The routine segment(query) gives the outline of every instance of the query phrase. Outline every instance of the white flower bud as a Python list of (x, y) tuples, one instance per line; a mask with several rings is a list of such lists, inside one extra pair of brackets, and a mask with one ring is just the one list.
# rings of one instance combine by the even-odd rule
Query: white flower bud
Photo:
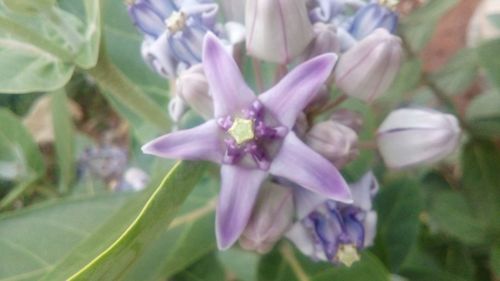
[(313, 126), (306, 136), (306, 143), (314, 150), (333, 163), (337, 167), (341, 167), (354, 158), (357, 154), (356, 146), (358, 139), (357, 134), (352, 129), (334, 121), (327, 121), (321, 122)]
[(459, 143), (461, 132), (458, 122), (455, 116), (427, 109), (399, 109), (391, 113), (384, 121), (378, 130), (377, 140), (379, 150), (387, 166), (391, 168), (404, 168), (422, 164), (429, 164), (437, 162), (441, 160), (455, 150)]
[(254, 250), (261, 254), (269, 252), (277, 241), (281, 238), (291, 225), (294, 212), (293, 194), (291, 189), (283, 186), (271, 183), (267, 183), (263, 187), (260, 192), (257, 204), (254, 208), (251, 218), (239, 240), (241, 247), (247, 250)]
[(358, 133), (361, 131), (363, 124), (363, 119), (361, 115), (357, 112), (346, 109), (343, 108), (336, 111), (330, 116), (330, 120), (341, 124), (350, 128), (356, 132)]
[(312, 40), (314, 36), (313, 28), (309, 20), (305, 0), (246, 0), (245, 20), (247, 35), (247, 50), (249, 54), (255, 57), (266, 61), (284, 64), (289, 62), (296, 57), (301, 54)]
[(182, 73), (176, 82), (176, 96), (181, 98), (197, 113), (206, 119), (209, 119), (213, 117), (213, 102), (212, 98), (209, 94), (209, 86), (201, 64), (192, 67)]
[(347, 95), (353, 97), (369, 102), (379, 97), (390, 87), (400, 68), (402, 57), (402, 53), (401, 40), (384, 29), (377, 29), (371, 34), (356, 44), (340, 57), (340, 59), (335, 70), (335, 80), (337, 87), (341, 89)]
[(322, 54), (329, 53), (340, 53), (340, 42), (337, 36), (337, 30), (333, 24), (327, 24), (320, 22), (314, 24), (313, 28), (315, 35), (314, 39), (307, 48), (306, 51), (304, 60), (306, 60)]

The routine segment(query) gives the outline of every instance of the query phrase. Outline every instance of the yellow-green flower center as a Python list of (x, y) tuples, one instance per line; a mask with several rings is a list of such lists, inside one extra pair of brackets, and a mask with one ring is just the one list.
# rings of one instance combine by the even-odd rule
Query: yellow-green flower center
[(178, 11), (174, 11), (165, 21), (167, 28), (171, 33), (175, 33), (185, 28), (187, 18), (185, 13)]
[(336, 259), (340, 262), (348, 267), (352, 266), (352, 264), (360, 260), (360, 259), (359, 255), (355, 246), (351, 244), (341, 244), (337, 252)]
[(235, 119), (232, 125), (229, 129), (228, 132), (238, 145), (253, 139), (255, 137), (254, 130), (254, 121), (250, 119), (236, 118)]

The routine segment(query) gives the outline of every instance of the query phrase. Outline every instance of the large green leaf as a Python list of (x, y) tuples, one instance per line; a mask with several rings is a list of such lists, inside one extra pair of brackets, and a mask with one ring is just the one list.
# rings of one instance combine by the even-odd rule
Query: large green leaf
[(389, 274), (380, 261), (374, 256), (367, 251), (362, 254), (361, 260), (355, 263), (349, 268), (342, 266), (337, 266), (324, 262), (315, 262), (295, 251), (290, 244), (282, 244), (278, 249), (263, 257), (259, 263), (258, 281), (348, 281), (352, 280), (361, 281), (389, 281)]
[(257, 253), (243, 250), (234, 247), (224, 251), (218, 251), (218, 256), (221, 262), (225, 268), (227, 272), (237, 277), (237, 280), (242, 281), (252, 281), (257, 280), (257, 273), (260, 257)]
[(0, 92), (5, 93), (25, 93), (37, 91), (49, 91), (58, 89), (65, 85), (70, 78), (74, 69), (73, 65), (60, 59), (57, 54), (52, 53), (45, 49), (35, 46), (14, 38), (5, 33), (0, 30), (0, 65), (3, 65), (0, 69)]
[(479, 46), (477, 52), (478, 52), (479, 60), (480, 65), (485, 68), (489, 78), (497, 88), (500, 88), (500, 60), (498, 57), (498, 51), (500, 48), (500, 38), (495, 40), (489, 41)]
[(498, 163), (500, 163), (500, 150), (491, 141), (471, 141), (465, 147), (462, 158), (463, 172), (463, 182), (467, 198), (472, 205), (475, 211), (475, 217), (481, 221), (484, 226), (489, 230), (487, 234), (492, 238), (497, 237), (500, 232), (500, 222), (497, 217), (500, 212), (500, 173), (498, 173)]
[(39, 0), (35, 1), (31, 0), (3, 0), (4, 4), (10, 9), (16, 12), (27, 13), (35, 13), (47, 10), (53, 6), (56, 2), (56, 0)]
[(393, 272), (397, 272), (416, 241), (419, 230), (419, 215), (423, 206), (421, 192), (417, 183), (409, 181), (398, 180), (387, 185), (380, 191), (376, 198), (375, 203), (376, 209), (378, 213), (377, 233), (375, 245), (375, 251), (380, 258), (387, 263)]
[(216, 249), (214, 224), (215, 224), (214, 212), (218, 187), (218, 182), (205, 178), (191, 194), (181, 208), (178, 215), (172, 222), (169, 227), (164, 229), (159, 238), (153, 243), (149, 247), (129, 271), (125, 279), (132, 281), (139, 279), (143, 281), (165, 279), (179, 272), (202, 257)]
[(13, 173), (11, 180), (19, 184), (13, 189), (0, 202), (0, 209), (7, 207), (25, 191), (32, 183), (43, 175), (45, 171), (45, 165), (41, 154), (36, 144), (29, 133), (24, 127), (21, 121), (13, 114), (6, 110), (0, 110), (0, 144), (0, 163), (2, 163), (2, 169), (16, 169), (10, 173)]
[(88, 239), (51, 272), (45, 276), (43, 280), (114, 280), (123, 278), (132, 267), (173, 219), (175, 214), (199, 180), (206, 166), (205, 163), (182, 162), (176, 165), (168, 174), (157, 188), (145, 194), (149, 196), (136, 201), (132, 206), (128, 206), (95, 234)]
[(57, 158), (57, 162), (59, 181), (59, 189), (63, 192), (67, 192), (71, 183), (72, 183), (76, 170), (75, 163), (75, 143), (74, 130), (72, 122), (72, 118), (69, 112), (68, 105), (68, 101), (66, 94), (62, 89), (53, 93), (52, 94), (52, 113), (55, 142), (55, 146)]
[[(82, 36), (84, 42), (78, 56), (75, 61), (77, 65), (85, 69), (91, 68), (96, 65), (98, 57), (101, 37), (101, 1), (97, 0), (83, 0), (84, 4), (85, 12), (85, 25), (84, 32)], [(78, 1), (72, 1), (73, 3)]]
[(493, 90), (480, 95), (473, 99), (467, 109), (466, 116), (471, 125), (471, 132), (478, 136), (485, 137), (500, 136), (500, 93), (494, 90)]
[(37, 205), (32, 207), (0, 216), (0, 280), (4, 281), (23, 280), (37, 280), (45, 273), (49, 271), (80, 242), (90, 236), (94, 231), (126, 202), (129, 196), (114, 194), (98, 197), (92, 197), (74, 198)]
[(206, 256), (201, 259), (195, 264), (191, 266), (181, 273), (175, 276), (173, 280), (180, 281), (218, 281), (225, 280), (225, 274), (224, 269), (214, 253), (213, 253)]
[(461, 94), (468, 89), (473, 82), (474, 82), (477, 75), (478, 66), (476, 49), (462, 49), (441, 69), (436, 73), (432, 75), (431, 79), (436, 83), (439, 88), (449, 95), (457, 94)]

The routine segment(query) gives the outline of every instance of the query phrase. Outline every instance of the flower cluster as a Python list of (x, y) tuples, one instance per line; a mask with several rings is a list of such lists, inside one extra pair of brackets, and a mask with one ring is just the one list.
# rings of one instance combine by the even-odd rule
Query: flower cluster
[[(221, 166), (221, 186), (216, 215), (216, 230), (219, 249), (227, 249), (239, 240), (241, 247), (263, 253), (269, 251), (283, 236), (292, 241), (300, 251), (312, 258), (349, 266), (359, 258), (359, 251), (373, 243), (376, 226), (376, 213), (372, 209), (372, 201), (379, 187), (373, 173), (368, 173), (356, 183), (348, 185), (339, 170), (359, 156), (358, 136), (364, 124), (358, 113), (337, 106), (349, 97), (369, 103), (386, 93), (399, 71), (403, 55), (401, 39), (395, 35), (398, 19), (394, 1), (334, 0), (221, 0), (218, 4), (211, 0), (137, 0), (128, 6), (131, 17), (144, 36), (142, 52), (145, 60), (156, 72), (171, 80), (174, 87), (170, 112), (175, 122), (181, 120), (186, 105), (206, 120), (196, 127), (169, 133), (142, 146), (144, 153), (172, 159), (211, 161)], [(412, 109), (395, 110), (383, 123), (376, 136), (381, 155), (390, 168), (401, 168), (439, 161), (453, 151), (459, 140), (460, 128), (453, 116), (426, 109)], [(247, 85), (241, 71), (251, 61), (255, 72), (255, 89)], [(264, 85), (263, 73), (260, 68), (262, 62), (275, 68), (274, 84)], [(332, 100), (333, 91), (342, 93)], [(223, 17), (226, 22), (216, 22)]]

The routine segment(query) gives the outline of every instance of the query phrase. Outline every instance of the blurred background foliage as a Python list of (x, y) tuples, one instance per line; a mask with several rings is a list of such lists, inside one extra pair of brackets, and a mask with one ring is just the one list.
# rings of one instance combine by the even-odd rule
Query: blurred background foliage
[[(37, 0), (34, 6), (27, 0), (5, 0), (0, 6), (0, 93), (0, 148), (0, 280), (242, 280), (310, 281), (329, 280), (399, 280), (435, 281), (500, 280), (500, 44), (500, 36), (488, 38), (465, 38), (473, 15), (481, 0), (455, 0), (401, 1), (402, 24), (399, 35), (405, 40), (406, 60), (390, 92), (372, 106), (351, 100), (343, 105), (363, 114), (366, 130), (361, 135), (364, 140), (372, 139), (377, 126), (390, 110), (407, 104), (432, 106), (457, 115), (465, 127), (464, 143), (454, 156), (435, 167), (399, 172), (386, 170), (375, 152), (365, 149), (357, 160), (342, 171), (353, 182), (373, 166), (382, 186), (376, 201), (379, 221), (375, 246), (364, 252), (361, 261), (348, 268), (313, 262), (299, 253), (286, 241), (281, 242), (272, 252), (262, 257), (236, 248), (223, 252), (217, 252), (214, 236), (214, 212), (218, 183), (214, 180), (215, 168), (206, 164), (180, 163), (146, 157), (140, 153), (140, 144), (172, 128), (167, 115), (168, 84), (148, 69), (138, 53), (142, 39), (131, 23), (122, 0), (57, 0), (60, 8), (51, 20), (36, 13), (56, 0)], [(490, 28), (500, 28), (500, 12), (488, 16)], [(179, 126), (188, 126), (200, 120), (188, 114)], [(125, 175), (138, 172), (144, 179), (139, 185)], [(69, 25), (71, 32), (61, 29), (60, 24)], [(132, 191), (146, 185), (143, 191)]]

